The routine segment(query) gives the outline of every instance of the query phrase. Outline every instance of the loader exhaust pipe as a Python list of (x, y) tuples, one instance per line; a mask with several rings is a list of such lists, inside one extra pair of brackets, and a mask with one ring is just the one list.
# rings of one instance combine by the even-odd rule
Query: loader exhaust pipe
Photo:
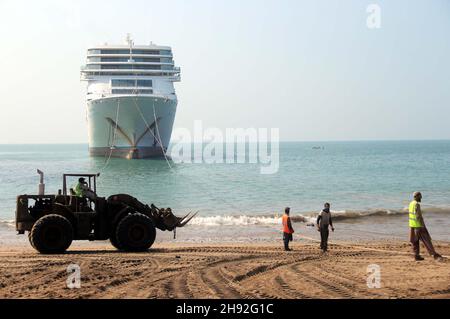
[(42, 196), (45, 195), (45, 191), (44, 176), (44, 172), (40, 171), (42, 170), (37, 169), (37, 172), (40, 176), (40, 182), (38, 186), (38, 195)]

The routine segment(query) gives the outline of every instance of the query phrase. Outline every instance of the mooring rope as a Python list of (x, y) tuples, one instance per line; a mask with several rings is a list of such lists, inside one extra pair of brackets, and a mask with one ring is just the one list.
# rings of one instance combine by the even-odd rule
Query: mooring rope
[[(166, 154), (166, 152), (162, 144), (162, 142), (160, 138), (158, 139), (152, 131), (151, 126), (150, 126), (145, 118), (141, 109), (137, 102), (137, 100), (138, 99), (134, 98), (134, 103), (140, 115), (147, 127), (147, 128), (152, 135), (158, 143), (159, 144), (162, 151), (165, 159), (170, 169), (172, 169), (172, 167), (168, 158)], [(155, 126), (159, 136), (159, 130), (157, 125), (156, 112), (155, 114), (154, 100), (153, 102), (153, 109), (155, 117)]]
[(113, 149), (115, 146), (117, 135), (118, 123), (119, 119), (120, 103), (120, 99), (117, 99), (118, 105), (117, 103), (116, 114), (115, 128), (113, 134), (113, 138), (112, 142), (110, 146), (110, 150), (108, 158), (105, 162), (104, 166), (102, 167), (100, 171), (103, 172), (107, 167), (109, 163), (112, 156), (113, 150)]
[(160, 145), (163, 152), (163, 154), (167, 163), (170, 168), (172, 168), (169, 160), (166, 154), (166, 152), (162, 144), (162, 140), (160, 134), (158, 123), (158, 121), (156, 117), (156, 112), (155, 110), (154, 99), (152, 104), (154, 116), (155, 124), (156, 131), (159, 138)]

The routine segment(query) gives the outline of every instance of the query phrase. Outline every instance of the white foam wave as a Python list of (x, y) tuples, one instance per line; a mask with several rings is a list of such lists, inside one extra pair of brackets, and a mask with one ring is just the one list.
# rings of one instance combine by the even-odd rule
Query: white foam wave
[(15, 227), (15, 221), (13, 220), (0, 220), (0, 227), (12, 228)]
[(190, 225), (220, 226), (236, 226), (259, 225), (279, 225), (281, 222), (281, 217), (273, 216), (272, 217), (266, 216), (229, 216), (220, 216), (198, 217), (194, 218), (190, 223)]
[[(281, 225), (281, 215), (273, 215), (247, 216), (243, 215), (237, 216), (232, 215), (200, 216), (193, 219), (190, 223), (190, 225), (216, 226), (237, 226), (260, 225)], [(393, 217), (407, 214), (407, 210), (397, 210), (376, 209), (372, 210), (360, 211), (354, 210), (332, 211), (333, 220), (357, 219), (378, 216)], [(310, 224), (315, 224), (319, 212), (307, 212), (302, 214), (295, 213), (291, 213), (291, 218), (293, 222), (300, 222)], [(432, 208), (424, 208), (424, 213), (450, 213), (450, 209)]]
[[(272, 226), (281, 224), (281, 214), (264, 215), (227, 215), (205, 216), (196, 216), (188, 225), (216, 226), (239, 226), (262, 225)], [(377, 216), (383, 216), (390, 217), (407, 214), (407, 209), (399, 210), (375, 209), (363, 211), (353, 210), (332, 211), (333, 220), (356, 219)], [(300, 222), (310, 224), (315, 224), (319, 212), (291, 213), (291, 218), (293, 222)], [(433, 213), (450, 214), (450, 208), (431, 207), (427, 207), (423, 209), (425, 213)], [(15, 228), (15, 220), (0, 220), (0, 227), (9, 228)]]
[(393, 210), (377, 209), (373, 209), (375, 210), (359, 211), (346, 210), (344, 211), (338, 211), (332, 212), (332, 215), (334, 219), (343, 219), (360, 218), (374, 216), (392, 216), (404, 214), (407, 212), (404, 210)]

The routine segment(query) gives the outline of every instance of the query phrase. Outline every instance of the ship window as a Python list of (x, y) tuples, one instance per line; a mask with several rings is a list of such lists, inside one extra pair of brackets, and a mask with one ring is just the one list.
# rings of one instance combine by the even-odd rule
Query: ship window
[(97, 70), (99, 69), (99, 65), (86, 65), (86, 69), (91, 70)]
[[(126, 48), (128, 49), (89, 49), (88, 52), (89, 55), (100, 54), (119, 54), (121, 55), (126, 54), (130, 54), (130, 49)], [(141, 55), (167, 55), (171, 56), (172, 52), (169, 50), (158, 50), (138, 49), (132, 49), (132, 54)]]
[(152, 80), (137, 80), (137, 86), (140, 87), (152, 87)]
[(159, 58), (134, 58), (133, 56), (133, 59), (137, 62), (161, 62)]
[(101, 54), (129, 54), (130, 52), (130, 50), (129, 49), (123, 50), (119, 50), (109, 49), (107, 50), (101, 50)]
[(161, 68), (163, 70), (173, 70), (173, 66), (171, 65), (162, 65)]
[[(123, 72), (125, 73), (109, 72), (96, 72), (100, 70), (94, 70), (90, 71), (87, 71), (89, 75), (94, 75), (113, 76), (138, 76), (140, 75), (145, 76), (149, 75), (146, 73), (142, 73), (138, 72), (132, 73)], [(171, 73), (165, 73), (167, 72), (162, 73), (156, 72), (158, 73), (152, 73), (152, 76), (169, 76), (173, 74)]]
[[(130, 50), (128, 49), (103, 49), (99, 52), (102, 54), (130, 54)], [(160, 53), (160, 51), (156, 50), (146, 50), (140, 49), (134, 50), (133, 48), (132, 52), (133, 54), (146, 55), (159, 55)], [(166, 51), (169, 52), (170, 54), (170, 51)]]
[(114, 58), (110, 57), (102, 57), (101, 60), (101, 62), (128, 62), (129, 58), (130, 57), (125, 57), (121, 58), (117, 57)]
[(111, 83), (112, 87), (152, 87), (152, 80), (129, 80), (117, 79), (113, 79), (115, 80), (111, 80)]
[(153, 70), (159, 70), (161, 69), (161, 65), (134, 65), (133, 64), (132, 69), (136, 69)]
[(100, 57), (88, 57), (87, 61), (90, 62), (99, 62), (101, 61)]
[[(128, 57), (102, 57), (101, 60), (101, 62), (128, 62), (130, 58)], [(133, 57), (133, 60), (136, 62), (160, 62), (160, 59), (158, 58), (137, 58)]]
[(153, 90), (149, 89), (136, 90), (128, 89), (113, 89), (112, 92), (112, 94), (153, 94)]
[(159, 51), (155, 50), (132, 50), (133, 54), (137, 54), (144, 55), (146, 54), (151, 55), (159, 55), (160, 53)]
[(115, 87), (135, 87), (135, 80), (112, 80), (112, 86)]
[(116, 70), (130, 70), (134, 69), (151, 70), (159, 70), (161, 69), (161, 65), (136, 65), (126, 64), (124, 65), (101, 65), (101, 69)]

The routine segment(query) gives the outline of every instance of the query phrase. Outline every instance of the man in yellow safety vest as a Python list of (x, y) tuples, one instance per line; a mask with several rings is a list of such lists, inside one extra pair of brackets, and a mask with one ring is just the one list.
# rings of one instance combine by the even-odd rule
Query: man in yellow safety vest
[(90, 199), (91, 200), (95, 200), (97, 196), (96, 195), (89, 187), (87, 183), (84, 178), (80, 177), (78, 182), (74, 189), (75, 195), (78, 197), (86, 197)]
[(432, 241), (424, 222), (421, 208), (420, 204), (422, 199), (422, 194), (419, 192), (415, 192), (413, 196), (414, 200), (409, 204), (409, 217), (410, 237), (410, 241), (412, 246), (416, 261), (424, 260), (424, 258), (420, 256), (420, 241), (422, 241), (430, 255), (434, 257), (434, 259), (442, 259), (442, 256), (437, 253), (436, 252), (433, 246)]

